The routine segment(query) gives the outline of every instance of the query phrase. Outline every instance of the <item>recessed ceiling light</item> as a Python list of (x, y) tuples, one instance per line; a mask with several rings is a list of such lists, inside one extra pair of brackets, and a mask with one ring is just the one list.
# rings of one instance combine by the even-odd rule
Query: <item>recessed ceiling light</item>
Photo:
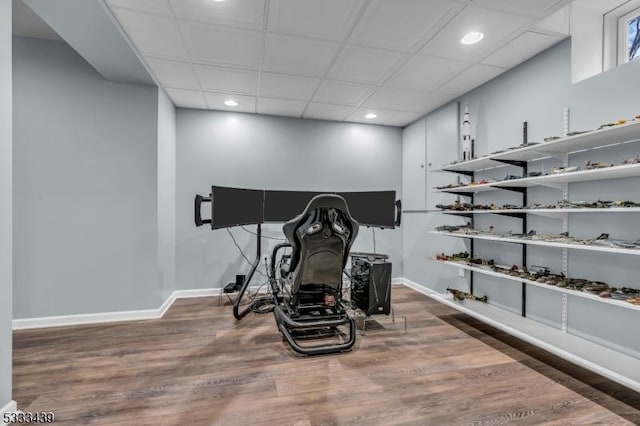
[(225, 0), (212, 0), (215, 2), (222, 2)]
[(377, 118), (377, 115), (373, 113), (370, 113), (364, 116), (366, 117), (364, 118), (369, 119), (373, 119)]
[(463, 36), (460, 42), (465, 45), (471, 45), (477, 43), (483, 39), (484, 35), (482, 32), (477, 32), (473, 31), (475, 32), (470, 32)]
[(226, 100), (224, 103), (225, 105), (233, 107), (238, 106), (238, 103), (236, 101), (232, 100)]

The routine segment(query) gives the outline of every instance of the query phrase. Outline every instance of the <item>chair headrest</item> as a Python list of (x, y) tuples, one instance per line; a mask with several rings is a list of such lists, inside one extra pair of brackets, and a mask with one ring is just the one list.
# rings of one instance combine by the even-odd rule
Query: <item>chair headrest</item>
[(349, 243), (347, 247), (347, 253), (350, 248), (351, 244), (355, 239), (357, 235), (359, 227), (358, 223), (350, 214), (346, 200), (341, 196), (334, 194), (322, 194), (314, 197), (309, 202), (302, 213), (284, 224), (283, 231), (286, 237), (292, 246), (292, 269), (295, 267), (299, 259), (299, 249), (301, 245), (295, 230), (307, 220), (308, 216), (318, 209), (334, 209), (342, 212), (341, 218), (349, 232)]

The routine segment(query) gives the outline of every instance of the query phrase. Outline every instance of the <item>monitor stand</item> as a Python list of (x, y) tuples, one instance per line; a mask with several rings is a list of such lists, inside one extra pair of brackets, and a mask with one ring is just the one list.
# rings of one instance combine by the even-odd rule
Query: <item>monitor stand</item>
[[(240, 310), (240, 304), (260, 262), (261, 250), (261, 224), (257, 224), (257, 244), (256, 248), (257, 250), (255, 259), (247, 276), (239, 290), (238, 294), (234, 302), (233, 310), (233, 314), (236, 319), (239, 320), (246, 316), (251, 310), (249, 303), (243, 310)], [(235, 289), (236, 283), (231, 283)]]

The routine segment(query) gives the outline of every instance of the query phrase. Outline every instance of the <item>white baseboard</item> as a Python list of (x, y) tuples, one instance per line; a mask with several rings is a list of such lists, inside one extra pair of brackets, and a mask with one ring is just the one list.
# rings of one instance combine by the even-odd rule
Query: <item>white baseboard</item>
[[(6, 413), (13, 413), (17, 411), (17, 405), (16, 401), (11, 400), (8, 404), (7, 403), (4, 407), (0, 408), (0, 421), (3, 421), (4, 415)], [(0, 423), (0, 426), (7, 426), (7, 424), (3, 422), (4, 423)]]
[(223, 293), (221, 288), (210, 288), (208, 289), (201, 289), (179, 290), (174, 291), (165, 301), (158, 310), (158, 314), (156, 318), (162, 318), (168, 310), (173, 304), (177, 299), (184, 298), (207, 297), (217, 296)]
[[(15, 319), (12, 323), (12, 329), (19, 330), (78, 325), (85, 325), (116, 322), (157, 319), (162, 318), (177, 299), (185, 298), (208, 297), (223, 295), (221, 287), (204, 289), (176, 290), (165, 300), (159, 308), (155, 309), (85, 314), (44, 317), (24, 319)], [(268, 286), (253, 286), (248, 289), (254, 292), (266, 293), (268, 290)], [(404, 278), (392, 278), (392, 285), (399, 285), (406, 284)]]
[(394, 286), (399, 285), (403, 285), (404, 283), (404, 279), (402, 278), (392, 278), (391, 281), (391, 285)]
[(55, 327), (104, 323), (127, 321), (144, 320), (155, 319), (159, 317), (159, 309), (149, 309), (147, 310), (124, 311), (89, 314), (82, 314), (20, 319), (13, 320), (12, 325), (14, 330)]
[(13, 330), (18, 330), (44, 328), (78, 325), (84, 325), (117, 322), (158, 319), (163, 317), (166, 312), (178, 298), (203, 297), (218, 296), (222, 290), (218, 288), (207, 289), (179, 290), (173, 292), (163, 303), (159, 308), (155, 309), (113, 312), (89, 314), (68, 315), (22, 319), (13, 319), (12, 324)]
[(436, 293), (431, 290), (412, 281), (406, 278), (398, 278), (399, 282), (403, 285), (412, 289), (418, 292), (427, 295)]

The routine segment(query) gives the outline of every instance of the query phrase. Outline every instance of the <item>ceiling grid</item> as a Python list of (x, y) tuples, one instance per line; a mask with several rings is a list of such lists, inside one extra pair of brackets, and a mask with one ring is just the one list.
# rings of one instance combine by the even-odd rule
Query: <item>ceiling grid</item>
[[(229, 110), (276, 115), (403, 126), (502, 73), (558, 42), (568, 35), (536, 27), (538, 23), (567, 5), (570, 0), (427, 0), (199, 0), (106, 0), (119, 24), (176, 105), (191, 108)], [(486, 36), (478, 45), (466, 46), (458, 42), (467, 31), (482, 31)], [(233, 99), (238, 106), (226, 106), (224, 101)], [(369, 112), (378, 115), (372, 119), (364, 118)]]

